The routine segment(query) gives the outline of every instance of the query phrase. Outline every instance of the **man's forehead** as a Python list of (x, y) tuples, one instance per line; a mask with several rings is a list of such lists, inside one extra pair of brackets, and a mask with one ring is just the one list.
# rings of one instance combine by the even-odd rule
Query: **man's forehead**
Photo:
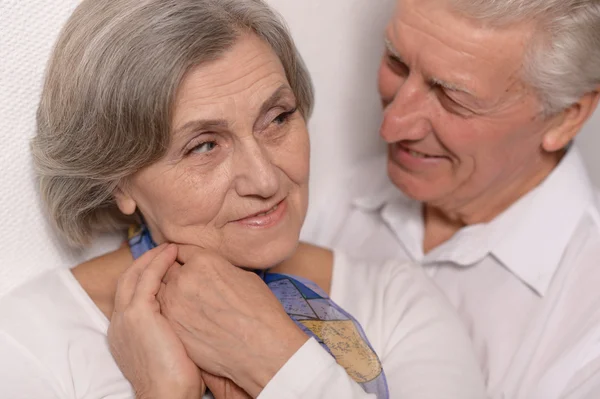
[(522, 25), (500, 29), (496, 28), (488, 28), (472, 20), (454, 13), (446, 7), (430, 7), (426, 3), (446, 3), (442, 0), (427, 0), (420, 2), (409, 0), (399, 0), (399, 4), (387, 29), (386, 37), (388, 50), (408, 64), (417, 64), (429, 78), (448, 88), (483, 97), (501, 86), (514, 87), (515, 76), (520, 75), (529, 40), (534, 29)]

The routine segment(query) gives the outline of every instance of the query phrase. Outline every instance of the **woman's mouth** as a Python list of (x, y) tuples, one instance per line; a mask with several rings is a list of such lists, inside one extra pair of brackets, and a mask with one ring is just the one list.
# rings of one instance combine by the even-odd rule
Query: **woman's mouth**
[(279, 223), (283, 218), (287, 210), (287, 202), (285, 199), (280, 202), (276, 204), (272, 207), (266, 210), (243, 218), (235, 221), (235, 222), (249, 227), (262, 228), (266, 228), (271, 227)]
[(266, 212), (259, 213), (255, 215), (251, 216), (254, 217), (265, 216), (270, 214), (277, 210), (277, 209), (279, 205), (280, 204), (276, 204), (276, 205)]

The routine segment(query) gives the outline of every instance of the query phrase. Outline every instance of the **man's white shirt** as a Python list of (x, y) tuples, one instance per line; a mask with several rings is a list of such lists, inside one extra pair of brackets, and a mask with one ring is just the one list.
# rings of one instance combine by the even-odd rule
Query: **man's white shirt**
[(386, 157), (374, 159), (361, 165), (349, 176), (331, 187), (324, 203), (310, 211), (301, 237), (305, 240), (344, 251), (355, 257), (374, 259), (394, 258), (420, 263), (453, 304), (468, 329), (487, 381), (489, 397), (496, 399), (600, 399), (600, 225), (599, 198), (589, 178), (578, 149), (574, 146), (545, 181), (489, 223), (464, 227), (448, 241), (426, 254), (422, 253), (424, 230), (421, 204), (404, 196), (386, 177)]

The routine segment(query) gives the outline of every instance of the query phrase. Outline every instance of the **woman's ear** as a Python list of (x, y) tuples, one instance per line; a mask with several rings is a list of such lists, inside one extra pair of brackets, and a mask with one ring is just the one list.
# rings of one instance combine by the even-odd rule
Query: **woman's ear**
[(135, 201), (131, 196), (131, 195), (126, 192), (120, 184), (113, 193), (117, 205), (119, 209), (123, 214), (128, 215), (133, 215), (137, 209), (137, 205)]
[(571, 142), (582, 128), (585, 122), (589, 119), (596, 109), (600, 96), (600, 87), (596, 90), (588, 93), (581, 97), (579, 101), (563, 111), (559, 115), (555, 116), (556, 122), (552, 128), (544, 135), (542, 146), (545, 151), (550, 152), (555, 152), (563, 149)]

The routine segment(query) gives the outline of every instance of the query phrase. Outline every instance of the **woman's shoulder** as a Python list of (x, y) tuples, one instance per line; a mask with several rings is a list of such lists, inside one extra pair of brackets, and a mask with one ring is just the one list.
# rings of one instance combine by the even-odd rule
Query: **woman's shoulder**
[[(47, 337), (67, 329), (75, 320), (79, 324), (87, 323), (98, 330), (107, 329), (108, 321), (101, 318), (101, 314), (93, 308), (92, 303), (69, 269), (56, 269), (43, 273), (19, 286), (0, 298), (0, 331), (18, 337)], [(45, 334), (32, 334), (32, 331), (45, 330)]]
[[(71, 291), (68, 286), (68, 274), (71, 270), (64, 268), (56, 268), (51, 270), (45, 271), (21, 284), (4, 295), (0, 299), (0, 327), (7, 325), (6, 321), (10, 320), (12, 313), (17, 314), (19, 318), (24, 319), (29, 318), (22, 316), (27, 316), (47, 313), (49, 309), (55, 308), (61, 302), (71, 295)], [(19, 313), (25, 310), (28, 311), (25, 313)]]
[[(109, 322), (89, 297), (69, 269), (57, 269), (42, 274), (11, 291), (0, 299), (0, 386), (17, 397), (62, 398), (75, 398), (82, 389), (94, 395), (103, 392), (130, 394), (130, 387), (119, 371), (111, 356), (106, 337)], [(34, 385), (27, 381), (37, 381)]]
[(317, 284), (323, 290), (328, 294), (330, 291), (334, 256), (332, 251), (327, 249), (310, 244), (304, 243), (300, 243), (296, 251), (290, 258), (271, 270), (273, 272), (293, 275), (307, 279)]

